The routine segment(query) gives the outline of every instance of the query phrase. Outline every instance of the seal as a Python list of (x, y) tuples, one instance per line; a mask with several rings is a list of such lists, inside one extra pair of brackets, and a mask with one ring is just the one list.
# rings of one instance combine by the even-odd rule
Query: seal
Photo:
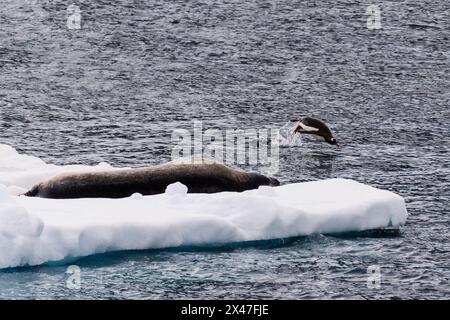
[(123, 169), (110, 171), (81, 173), (68, 173), (59, 175), (38, 184), (28, 191), (24, 196), (58, 199), (91, 198), (119, 198), (128, 197), (135, 193), (139, 193), (143, 195), (151, 195), (164, 193), (168, 185), (179, 182), (187, 186), (189, 193), (212, 193), (226, 191), (242, 192), (246, 190), (255, 189), (262, 185), (277, 186), (281, 183), (276, 179), (256, 173), (249, 173), (216, 163), (199, 163), (197, 164), (166, 164), (157, 166), (132, 169)]

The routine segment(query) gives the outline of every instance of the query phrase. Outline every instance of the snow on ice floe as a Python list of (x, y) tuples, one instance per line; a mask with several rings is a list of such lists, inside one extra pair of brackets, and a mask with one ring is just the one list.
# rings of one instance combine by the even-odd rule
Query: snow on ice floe
[(397, 227), (405, 223), (407, 214), (403, 198), (391, 192), (377, 189), (352, 180), (334, 179), (303, 183), (297, 183), (274, 187), (263, 186), (258, 189), (240, 193), (226, 192), (211, 194), (188, 194), (186, 186), (178, 183), (168, 186), (165, 194), (149, 196), (137, 194), (121, 199), (78, 199), (58, 200), (26, 197), (16, 195), (19, 190), (28, 189), (37, 182), (63, 172), (67, 172), (105, 169), (105, 165), (91, 167), (83, 166), (57, 166), (48, 164), (37, 158), (19, 154), (11, 147), (0, 145), (0, 268), (42, 264), (51, 261), (57, 261), (111, 251), (174, 247), (189, 245), (202, 245), (281, 238), (319, 233), (330, 233), (365, 230), (388, 227)]
[(95, 166), (76, 165), (56, 166), (58, 165), (47, 164), (39, 158), (18, 153), (15, 149), (8, 145), (0, 144), (0, 184), (6, 185), (11, 195), (18, 195), (28, 190), (34, 185), (41, 181), (46, 180), (56, 175), (67, 172), (77, 172), (113, 170), (113, 168), (108, 163), (101, 163)]

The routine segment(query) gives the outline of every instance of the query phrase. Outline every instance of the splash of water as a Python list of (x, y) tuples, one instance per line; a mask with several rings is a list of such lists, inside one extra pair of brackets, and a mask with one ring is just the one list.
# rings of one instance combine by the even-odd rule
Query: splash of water
[(279, 130), (279, 146), (284, 147), (300, 146), (302, 143), (301, 135), (299, 134), (294, 133), (294, 126), (292, 122), (286, 122)]

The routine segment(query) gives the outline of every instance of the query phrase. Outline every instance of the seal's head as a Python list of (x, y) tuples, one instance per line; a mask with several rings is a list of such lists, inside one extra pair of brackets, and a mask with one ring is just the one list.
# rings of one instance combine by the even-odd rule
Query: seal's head
[(273, 186), (280, 186), (280, 183), (276, 178), (270, 177), (269, 176), (270, 184), (268, 185)]
[(262, 185), (273, 186), (279, 186), (280, 184), (280, 182), (276, 179), (272, 177), (268, 177), (264, 175), (257, 173), (251, 173), (250, 179), (252, 183), (254, 189), (255, 189)]

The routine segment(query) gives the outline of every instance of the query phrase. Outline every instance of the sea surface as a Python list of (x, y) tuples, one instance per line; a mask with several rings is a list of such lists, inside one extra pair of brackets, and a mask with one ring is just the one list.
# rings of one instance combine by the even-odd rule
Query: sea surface
[[(202, 120), (204, 128), (229, 129), (284, 127), (290, 120), (305, 116), (320, 118), (329, 123), (342, 149), (304, 137), (302, 143), (280, 148), (280, 171), (274, 175), (283, 183), (342, 177), (396, 192), (405, 198), (410, 217), (400, 231), (378, 231), (306, 237), (201, 248), (185, 248), (111, 253), (89, 257), (72, 262), (81, 268), (81, 289), (68, 289), (67, 264), (0, 270), (0, 298), (29, 299), (217, 299), (223, 298), (280, 299), (450, 299), (450, 141), (450, 2), (415, 0), (407, 1), (242, 1), (238, 0), (200, 1), (121, 0), (117, 1), (30, 1), (2, 0), (0, 15), (0, 142), (54, 164), (96, 164), (104, 161), (116, 166), (138, 167), (170, 161), (172, 146), (171, 135), (174, 129), (193, 129), (193, 120)], [(380, 29), (368, 29), (368, 5), (375, 5), (381, 10)], [(69, 4), (76, 4), (80, 10), (80, 30), (67, 23)], [(380, 270), (377, 285), (367, 285), (371, 270)]]

